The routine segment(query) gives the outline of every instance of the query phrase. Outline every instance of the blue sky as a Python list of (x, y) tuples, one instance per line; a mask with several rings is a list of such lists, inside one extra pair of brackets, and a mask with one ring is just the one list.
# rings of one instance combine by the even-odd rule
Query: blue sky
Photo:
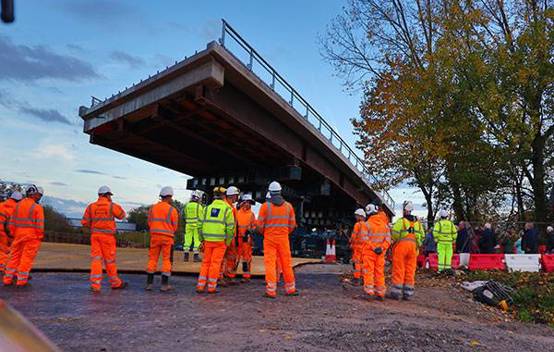
[[(108, 1), (54, 0), (48, 1), (16, 0), (16, 23), (0, 27), (0, 178), (13, 181), (35, 183), (43, 186), (49, 196), (83, 202), (93, 201), (98, 185), (109, 184), (116, 195), (115, 199), (128, 209), (140, 203), (154, 202), (160, 186), (171, 185), (176, 189), (177, 199), (186, 200), (188, 194), (185, 190), (186, 175), (88, 143), (88, 136), (82, 133), (82, 122), (77, 114), (78, 106), (90, 104), (90, 95), (104, 98), (201, 49), (220, 36), (220, 19), (224, 18), (270, 62), (341, 134), (353, 146), (354, 140), (349, 119), (357, 115), (360, 98), (359, 93), (346, 93), (340, 78), (334, 76), (332, 67), (322, 59), (318, 40), (333, 17), (339, 13), (345, 2), (341, 0), (309, 1), (207, 1), (200, 2), (178, 1)], [(411, 196), (413, 190), (402, 188), (392, 192), (398, 203), (405, 196)]]

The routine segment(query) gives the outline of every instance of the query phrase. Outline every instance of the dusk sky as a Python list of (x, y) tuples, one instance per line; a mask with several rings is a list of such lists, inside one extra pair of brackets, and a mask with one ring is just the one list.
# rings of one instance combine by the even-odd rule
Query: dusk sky
[[(89, 144), (87, 135), (82, 132), (82, 122), (77, 113), (79, 105), (89, 105), (91, 94), (102, 99), (206, 47), (207, 42), (219, 39), (221, 28), (220, 18), (224, 18), (280, 72), (338, 131), (353, 146), (354, 140), (349, 119), (358, 115), (360, 92), (346, 92), (339, 77), (335, 77), (332, 67), (321, 58), (318, 38), (324, 35), (326, 26), (341, 10), (345, 0), (305, 1), (237, 1), (208, 1), (198, 2), (176, 1), (63, 1), (16, 1), (16, 22), (10, 25), (0, 24), (0, 179), (24, 183), (34, 183), (44, 187), (47, 195), (66, 200), (73, 200), (75, 209), (82, 203), (94, 200), (97, 187), (107, 183), (115, 193), (114, 199), (129, 209), (137, 205), (155, 201), (161, 185), (170, 185), (175, 188), (178, 200), (186, 201), (188, 197), (185, 187), (186, 175), (101, 147)], [(398, 204), (407, 196), (421, 205), (421, 197), (408, 188), (399, 188), (391, 192)]]

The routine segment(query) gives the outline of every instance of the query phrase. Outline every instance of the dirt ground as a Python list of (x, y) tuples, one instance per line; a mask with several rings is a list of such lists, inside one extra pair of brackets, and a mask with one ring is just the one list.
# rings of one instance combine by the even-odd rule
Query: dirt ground
[(227, 351), (520, 351), (551, 351), (554, 345), (554, 331), (547, 327), (516, 322), (494, 309), (489, 309), (472, 301), (471, 297), (453, 284), (453, 280), (436, 281), (421, 273), (415, 299), (409, 302), (388, 300), (384, 302), (368, 301), (363, 298), (361, 288), (341, 284), (340, 275), (349, 270), (349, 266), (333, 265), (306, 265), (297, 269), (297, 285), (301, 291), (301, 297), (279, 297), (274, 301), (263, 298), (263, 280), (255, 280), (248, 284), (224, 288), (219, 295), (199, 295), (194, 292), (195, 277), (172, 277), (176, 290), (170, 293), (145, 292), (143, 288), (145, 277), (141, 275), (122, 275), (131, 284), (127, 291), (111, 291), (106, 288), (99, 296), (88, 292), (87, 274), (67, 273), (35, 273), (29, 289), (0, 288), (0, 296), (21, 312), (65, 351), (207, 351), (219, 349)]

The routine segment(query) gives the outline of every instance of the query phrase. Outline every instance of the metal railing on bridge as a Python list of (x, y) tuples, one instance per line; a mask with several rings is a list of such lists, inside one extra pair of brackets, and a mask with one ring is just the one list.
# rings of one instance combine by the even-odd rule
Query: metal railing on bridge
[[(240, 62), (259, 78), (263, 82), (286, 101), (307, 121), (340, 152), (346, 157), (353, 167), (361, 173), (364, 180), (370, 185), (379, 184), (379, 180), (369, 171), (364, 162), (344, 140), (337, 132), (291, 85), (234, 29), (223, 19), (221, 37), (218, 42)], [(387, 191), (379, 192), (384, 202), (394, 211), (395, 205), (394, 201)], [(234, 43), (238, 46), (239, 51), (235, 51), (231, 48)], [(229, 42), (228, 38), (234, 41)], [(261, 71), (255, 68), (260, 67)]]

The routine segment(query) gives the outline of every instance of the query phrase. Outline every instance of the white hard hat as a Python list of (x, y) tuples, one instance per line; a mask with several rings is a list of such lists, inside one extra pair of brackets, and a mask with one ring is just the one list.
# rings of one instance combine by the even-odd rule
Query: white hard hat
[(366, 217), (366, 213), (365, 213), (364, 209), (360, 208), (358, 209), (353, 213), (356, 215), (361, 216), (365, 218)]
[(266, 194), (266, 199), (270, 199), (271, 197), (271, 193), (268, 191)]
[(113, 194), (108, 186), (104, 185), (105, 186), (101, 186), (98, 190), (98, 193), (99, 195), (108, 194), (112, 195)]
[(162, 188), (160, 192), (160, 197), (173, 196), (174, 194), (173, 188), (169, 186), (166, 186)]
[(228, 196), (239, 195), (240, 192), (238, 188), (234, 186), (229, 186), (226, 191), (226, 195)]
[(368, 215), (372, 214), (376, 212), (377, 212), (377, 207), (373, 204), (371, 203), (366, 206), (365, 211), (367, 214)]
[(442, 218), (446, 218), (448, 217), (448, 213), (445, 209), (441, 209), (439, 213), (439, 216)]
[(275, 181), (274, 181), (270, 183), (268, 189), (271, 192), (279, 192), (283, 189), (282, 188), (279, 182)]
[(21, 193), (18, 191), (14, 191), (10, 196), (10, 198), (16, 200), (16, 201), (20, 201), (23, 197)]
[(413, 208), (413, 203), (410, 201), (405, 201), (403, 206), (404, 210), (409, 212), (413, 211), (414, 207)]
[(44, 195), (44, 189), (42, 187), (38, 186), (37, 187), (37, 191), (40, 195)]
[(554, 230), (554, 228), (552, 226), (548, 226), (547, 229), (548, 232), (553, 232)]
[(248, 202), (252, 204), (256, 204), (255, 203), (251, 194), (247, 193), (248, 194), (244, 194), (241, 199), (241, 203), (246, 202)]
[(38, 187), (34, 185), (30, 185), (26, 190), (26, 194), (28, 195), (37, 194), (37, 193), (43, 195), (44, 193), (44, 189), (43, 191), (42, 187)]
[(201, 199), (204, 193), (204, 192), (200, 190), (194, 190), (191, 195), (194, 198)]

